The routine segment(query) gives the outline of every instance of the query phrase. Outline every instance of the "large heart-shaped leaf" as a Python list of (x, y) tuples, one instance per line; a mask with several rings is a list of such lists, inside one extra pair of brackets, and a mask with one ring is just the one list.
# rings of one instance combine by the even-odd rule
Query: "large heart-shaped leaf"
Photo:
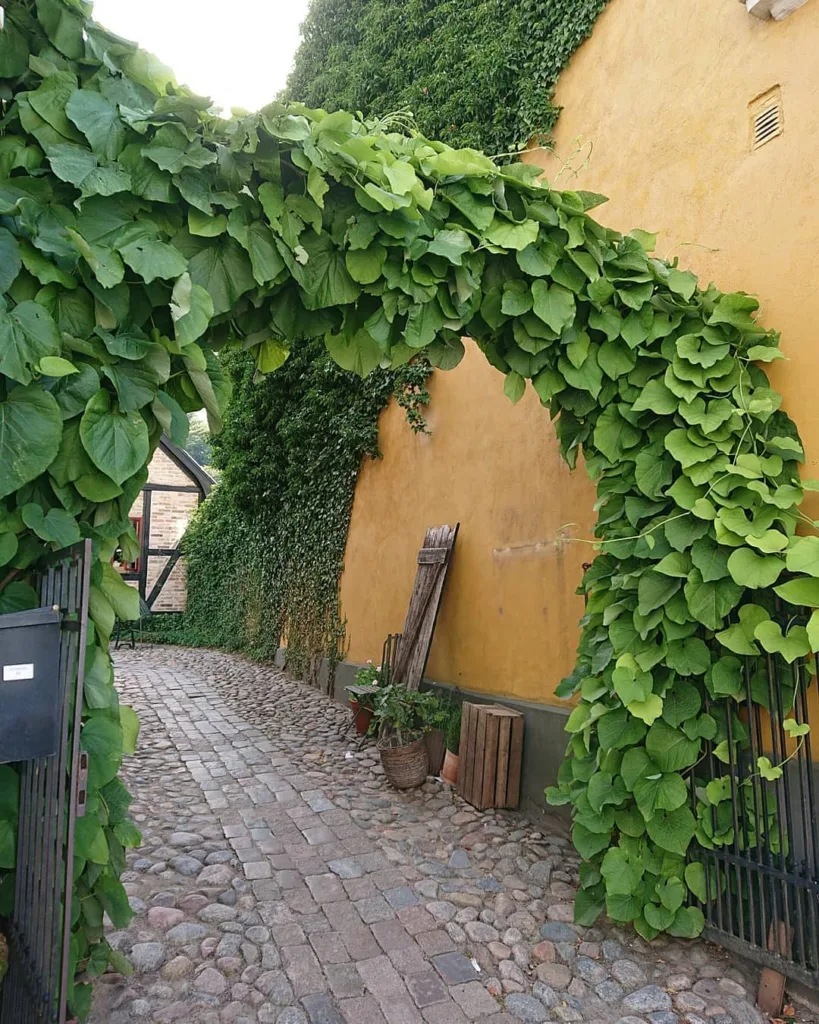
[(0, 401), (0, 497), (10, 494), (45, 471), (58, 453), (63, 426), (60, 409), (53, 396), (35, 385), (13, 388), (4, 401)]
[(119, 484), (142, 468), (148, 458), (149, 450), (148, 428), (143, 418), (136, 412), (125, 413), (118, 410), (107, 392), (99, 391), (88, 403), (80, 424), (80, 435), (83, 446), (94, 464), (101, 472)]

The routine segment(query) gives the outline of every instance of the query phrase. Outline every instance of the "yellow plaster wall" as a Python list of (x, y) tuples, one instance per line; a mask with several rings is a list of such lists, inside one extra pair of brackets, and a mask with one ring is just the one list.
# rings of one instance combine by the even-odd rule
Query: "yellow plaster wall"
[(582, 599), (574, 594), (591, 548), (559, 540), (562, 528), (572, 522), (581, 524), (569, 532), (590, 537), (594, 492), (582, 469), (574, 477), (561, 461), (549, 417), (532, 390), (514, 407), (502, 394), (503, 376), (490, 366), (474, 344), (468, 341), (466, 357), (456, 370), (433, 374), (427, 419), (432, 436), (414, 435), (406, 424), (403, 411), (394, 403), (381, 415), (379, 440), (384, 459), (365, 464), (358, 480), (340, 594), (350, 640), (349, 661), (379, 660), (385, 635), (402, 630), (416, 569), (416, 557), (428, 526), (460, 522), (461, 526), (428, 667), (429, 678), (476, 690), (537, 701), (556, 702), (552, 692), (559, 679), (571, 670), (578, 637), (577, 622), (583, 611)]
[[(802, 433), (808, 455), (806, 475), (819, 478), (819, 349), (815, 308), (819, 280), (819, 0), (812, 0), (781, 24), (752, 18), (736, 0), (613, 0), (559, 81), (556, 99), (564, 108), (556, 133), (557, 158), (541, 151), (529, 154), (561, 188), (588, 188), (611, 197), (595, 214), (605, 223), (625, 231), (636, 226), (659, 232), (658, 251), (726, 289), (743, 289), (761, 296), (765, 323), (780, 328), (789, 362), (776, 364), (771, 376)], [(430, 678), (490, 693), (556, 704), (553, 687), (571, 669), (583, 602), (573, 593), (590, 550), (584, 545), (555, 544), (555, 537), (566, 522), (580, 522), (579, 536), (591, 536), (593, 490), (581, 469), (572, 476), (559, 459), (549, 419), (532, 392), (515, 408), (502, 396), (500, 376), (472, 346), (457, 370), (433, 375), (429, 439), (412, 435), (395, 405), (381, 416), (382, 461), (365, 465), (356, 492), (341, 593), (353, 662), (379, 658), (383, 636), (402, 627), (425, 526), (461, 520), (462, 529), (428, 669)], [(748, 103), (775, 85), (782, 87), (785, 134), (751, 154)], [(807, 508), (819, 519), (819, 496)]]
[[(624, 231), (639, 227), (658, 232), (657, 254), (680, 259), (680, 264), (726, 290), (745, 290), (761, 297), (764, 323), (782, 331), (782, 348), (791, 361), (774, 364), (769, 374), (801, 432), (807, 453), (806, 476), (819, 477), (819, 319), (815, 311), (819, 284), (819, 0), (811, 0), (782, 22), (754, 18), (735, 0), (612, 0), (558, 82), (555, 101), (564, 108), (555, 133), (557, 158), (543, 151), (529, 154), (557, 187), (594, 189), (611, 197), (594, 215), (608, 225)], [(749, 146), (749, 102), (778, 84), (784, 107), (784, 134), (752, 153)], [(814, 496), (808, 510), (819, 518), (819, 503)]]

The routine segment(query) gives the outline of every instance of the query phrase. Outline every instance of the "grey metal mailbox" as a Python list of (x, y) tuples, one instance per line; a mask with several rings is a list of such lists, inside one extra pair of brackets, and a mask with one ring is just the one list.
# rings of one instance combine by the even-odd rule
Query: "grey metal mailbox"
[(61, 691), (59, 663), (61, 616), (59, 611), (51, 608), (38, 609), (0, 615), (0, 763), (25, 760), (54, 755), (58, 751), (61, 714)]

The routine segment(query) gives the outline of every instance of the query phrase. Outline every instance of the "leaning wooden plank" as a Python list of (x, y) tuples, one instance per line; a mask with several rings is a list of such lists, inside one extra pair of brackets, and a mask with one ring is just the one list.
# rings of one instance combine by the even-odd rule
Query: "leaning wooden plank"
[[(422, 681), (428, 659), (453, 549), (459, 528), (458, 524), (453, 528), (446, 526), (429, 529), (418, 557), (419, 561), (415, 586), (398, 655), (397, 678), (410, 689), (417, 689)], [(441, 562), (439, 551), (446, 551), (446, 557)]]

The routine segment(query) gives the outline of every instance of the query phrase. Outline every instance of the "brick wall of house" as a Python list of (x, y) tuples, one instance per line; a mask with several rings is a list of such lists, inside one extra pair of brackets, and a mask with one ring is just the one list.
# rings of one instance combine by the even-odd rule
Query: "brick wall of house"
[[(151, 530), (148, 546), (152, 548), (173, 548), (177, 546), (199, 501), (199, 492), (152, 491), (151, 508)], [(184, 611), (186, 600), (186, 567), (184, 561), (180, 558), (153, 606), (154, 612)], [(149, 467), (149, 483), (191, 487), (195, 482), (186, 475), (163, 450), (157, 449)], [(146, 596), (149, 592), (168, 560), (166, 556), (154, 556), (148, 559)], [(131, 517), (143, 517), (143, 492), (141, 492), (131, 510)]]

